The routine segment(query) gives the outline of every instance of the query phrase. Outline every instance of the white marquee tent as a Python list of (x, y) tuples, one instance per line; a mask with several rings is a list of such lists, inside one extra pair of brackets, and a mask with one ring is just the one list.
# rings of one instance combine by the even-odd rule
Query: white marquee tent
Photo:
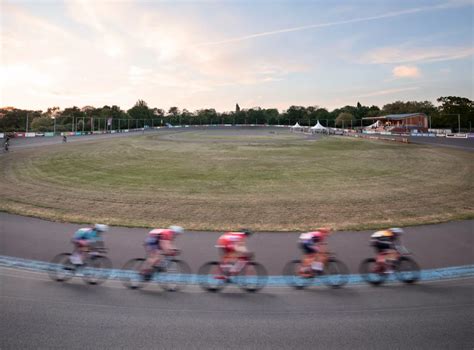
[(322, 126), (319, 122), (319, 120), (318, 120), (316, 125), (310, 128), (311, 132), (326, 132), (329, 130), (326, 127)]
[(301, 129), (303, 128), (299, 125), (298, 121), (295, 125), (290, 127), (292, 129)]

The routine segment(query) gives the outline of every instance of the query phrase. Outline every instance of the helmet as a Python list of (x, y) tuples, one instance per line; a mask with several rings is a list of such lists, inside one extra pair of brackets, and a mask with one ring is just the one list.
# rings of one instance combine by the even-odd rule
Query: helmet
[(331, 232), (331, 228), (325, 227), (320, 227), (322, 228), (317, 228), (319, 229), (315, 230), (325, 235), (327, 235)]
[(254, 233), (249, 229), (244, 228), (240, 229), (240, 232), (244, 233), (246, 236), (250, 236)]
[(109, 230), (109, 226), (104, 224), (95, 224), (94, 227), (95, 230), (99, 232), (105, 232)]
[(401, 228), (390, 228), (389, 231), (391, 231), (394, 235), (398, 236), (404, 233), (404, 230)]
[(176, 234), (180, 234), (184, 233), (184, 228), (180, 226), (172, 225), (170, 226), (169, 227), (170, 231), (171, 230)]

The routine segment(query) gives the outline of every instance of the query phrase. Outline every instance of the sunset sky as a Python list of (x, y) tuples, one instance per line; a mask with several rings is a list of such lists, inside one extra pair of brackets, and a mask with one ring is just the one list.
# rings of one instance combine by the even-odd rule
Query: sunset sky
[(215, 108), (219, 111), (233, 110), (237, 102), (243, 108), (259, 107), (285, 109), (292, 105), (316, 105), (330, 109), (350, 104), (379, 105), (398, 100), (429, 100), (433, 102), (439, 97), (453, 95), (473, 98), (474, 2), (465, 0), (399, 1), (354, 0), (350, 1), (34, 1), (0, 1), (1, 23), (0, 82), (1, 86), (0, 107), (9, 106), (26, 109), (45, 109), (53, 107), (118, 105), (124, 109), (130, 109), (139, 98), (145, 100), (149, 106), (167, 109), (172, 106), (189, 109)]

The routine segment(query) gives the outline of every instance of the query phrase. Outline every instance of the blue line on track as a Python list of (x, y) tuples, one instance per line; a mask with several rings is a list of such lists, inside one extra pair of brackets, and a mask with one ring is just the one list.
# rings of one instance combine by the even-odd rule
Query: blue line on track
[[(459, 278), (474, 277), (474, 265), (459, 266), (433, 269), (422, 270), (420, 280), (425, 281), (429, 281)], [(0, 255), (0, 267), (5, 267), (40, 272), (46, 272), (58, 266), (52, 263), (40, 261)], [(275, 275), (268, 277), (267, 286), (287, 286), (287, 277)], [(119, 280), (130, 273), (119, 269), (112, 269), (109, 278)], [(350, 274), (348, 284), (360, 284), (365, 283), (360, 274)], [(193, 284), (198, 284), (200, 279), (199, 275), (191, 274), (186, 277), (186, 283)], [(316, 286), (322, 284), (321, 278), (316, 278), (312, 284)], [(397, 280), (392, 274), (387, 280), (388, 282)], [(168, 276), (167, 279), (172, 280), (173, 276)]]

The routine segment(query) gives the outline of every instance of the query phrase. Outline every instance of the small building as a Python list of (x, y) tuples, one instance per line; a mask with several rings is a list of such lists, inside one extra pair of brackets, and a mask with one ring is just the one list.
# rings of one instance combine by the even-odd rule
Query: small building
[(384, 116), (374, 117), (369, 117), (361, 118), (364, 120), (377, 121), (385, 128), (393, 127), (397, 128), (410, 129), (428, 129), (428, 116), (423, 113), (410, 113), (408, 114), (393, 114)]

